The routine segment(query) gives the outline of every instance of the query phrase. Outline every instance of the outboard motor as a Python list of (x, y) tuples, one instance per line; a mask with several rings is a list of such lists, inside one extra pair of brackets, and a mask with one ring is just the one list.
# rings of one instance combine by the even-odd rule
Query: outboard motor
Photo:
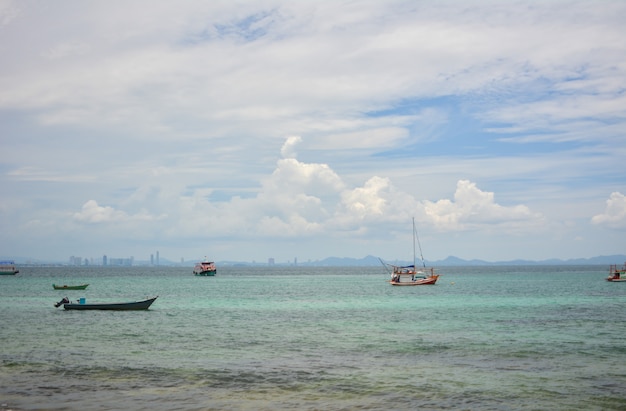
[(56, 306), (57, 308), (64, 304), (66, 304), (70, 302), (68, 298), (69, 297), (64, 297), (62, 300), (55, 304), (55, 308)]

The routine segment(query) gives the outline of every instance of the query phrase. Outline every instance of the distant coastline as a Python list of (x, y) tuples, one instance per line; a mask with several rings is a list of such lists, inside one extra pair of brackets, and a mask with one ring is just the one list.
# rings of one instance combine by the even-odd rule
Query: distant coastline
[[(426, 266), (505, 266), (576, 265), (601, 265), (620, 264), (626, 261), (626, 255), (610, 255), (585, 258), (567, 259), (525, 260), (521, 259), (500, 261), (488, 261), (476, 259), (467, 260), (453, 256), (448, 257), (442, 260), (432, 261), (426, 261)], [(320, 260), (300, 262), (296, 264), (292, 262), (275, 263), (274, 266), (303, 266), (354, 267), (381, 266), (381, 261), (375, 256), (368, 255), (362, 258), (336, 257), (330, 257)], [(65, 262), (32, 258), (4, 257), (0, 256), (0, 259), (9, 259), (15, 261), (17, 266), (72, 266)], [(215, 265), (222, 266), (267, 266), (268, 262), (222, 261), (217, 260)], [(183, 263), (170, 261), (162, 257), (159, 266), (168, 267), (193, 267), (196, 261), (190, 261)], [(150, 261), (135, 260), (132, 266), (140, 267), (151, 266)], [(401, 265), (408, 265), (412, 262), (397, 260), (385, 260), (386, 263)], [(119, 268), (115, 266), (107, 266), (112, 269)]]

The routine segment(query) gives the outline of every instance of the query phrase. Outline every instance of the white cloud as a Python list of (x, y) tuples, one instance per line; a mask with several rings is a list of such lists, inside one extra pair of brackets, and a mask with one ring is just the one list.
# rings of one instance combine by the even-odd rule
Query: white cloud
[(0, 2), (0, 27), (7, 25), (19, 15), (19, 9), (14, 1), (6, 1)]
[[(377, 128), (371, 124), (363, 124), (360, 130), (351, 132), (332, 134), (318, 138), (311, 146), (321, 149), (326, 149), (330, 147), (337, 149), (368, 149), (375, 148), (392, 147), (408, 137), (409, 131), (403, 127), (385, 127)], [(358, 129), (359, 125), (353, 123), (349, 125)]]
[(613, 192), (606, 202), (606, 208), (604, 213), (593, 216), (591, 221), (594, 224), (614, 229), (622, 229), (626, 228), (626, 196), (625, 196), (619, 192)]
[(88, 46), (81, 42), (76, 41), (67, 43), (59, 44), (53, 47), (49, 50), (44, 53), (44, 57), (51, 59), (58, 59), (67, 57), (72, 55), (79, 54), (86, 54), (89, 50)]
[(31, 166), (19, 167), (7, 172), (7, 175), (21, 181), (35, 181), (58, 182), (93, 182), (95, 178), (86, 173), (77, 174), (67, 173), (61, 173), (56, 171), (44, 170), (39, 167)]
[(447, 199), (443, 199), (436, 202), (424, 201), (424, 209), (426, 220), (442, 231), (453, 231), (474, 230), (482, 228), (498, 227), (499, 229), (520, 230), (532, 228), (530, 232), (545, 220), (540, 213), (532, 212), (526, 205), (518, 205), (507, 207), (495, 203), (494, 193), (482, 191), (473, 183), (467, 180), (458, 180), (454, 197), (454, 201)]
[(289, 136), (281, 148), (281, 153), (284, 158), (295, 158), (297, 155), (297, 151), (296, 153), (295, 148), (300, 142), (301, 144), (302, 138), (299, 136)]
[[(327, 236), (341, 236), (348, 232), (361, 236), (385, 226), (388, 232), (396, 225), (403, 226), (415, 215), (422, 226), (431, 226), (444, 231), (459, 231), (489, 229), (495, 226), (511, 230), (536, 227), (543, 217), (523, 205), (505, 207), (494, 202), (494, 193), (481, 191), (476, 184), (466, 180), (458, 181), (454, 200), (444, 199), (434, 202), (419, 199), (394, 187), (389, 177), (372, 176), (361, 186), (350, 186), (327, 164), (301, 162), (295, 158), (280, 158), (272, 173), (262, 180), (257, 194), (249, 198), (234, 197), (226, 202), (214, 202), (210, 200), (212, 190), (198, 187), (191, 196), (180, 196), (174, 192), (166, 194), (156, 187), (142, 186), (129, 195), (125, 204), (130, 207), (148, 202), (152, 210), (168, 208), (168, 220), (161, 213), (160, 221), (147, 211), (134, 214), (108, 206), (101, 206), (94, 200), (87, 201), (80, 212), (73, 214), (74, 221), (86, 223), (146, 222), (154, 226), (145, 233), (153, 233), (155, 224), (163, 224), (163, 231), (174, 237), (197, 236), (215, 237), (245, 233), (249, 236), (264, 238)], [(283, 156), (294, 155), (293, 146), (302, 139), (289, 137), (280, 151)]]
[[(0, 2), (0, 48), (4, 53), (0, 67), (1, 185), (13, 198), (1, 207), (0, 229), (23, 233), (21, 254), (28, 253), (29, 222), (76, 230), (75, 245), (81, 242), (78, 234), (122, 247), (130, 229), (136, 239), (177, 242), (182, 249), (205, 242), (232, 240), (235, 255), (240, 241), (301, 238), (315, 239), (309, 250), (325, 247), (333, 237), (345, 238), (338, 253), (355, 255), (366, 241), (380, 246), (415, 216), (423, 229), (468, 237), (528, 232), (527, 247), (555, 248), (557, 255), (579, 254), (569, 245), (533, 235), (546, 223), (562, 238), (590, 237), (593, 230), (596, 249), (618, 248), (604, 228), (620, 226), (619, 208), (590, 219), (593, 201), (612, 191), (624, 191), (624, 178), (618, 166), (626, 154), (625, 130), (625, 1), (607, 1), (602, 4), (562, 1), (540, 3), (488, 1), (451, 2), (283, 2), (171, 2), (138, 0), (122, 5), (86, 1), (43, 8), (31, 2)], [(498, 256), (494, 248), (482, 247), (479, 257)]]
[(111, 222), (120, 221), (125, 221), (129, 219), (128, 215), (122, 211), (118, 211), (109, 206), (99, 206), (95, 200), (88, 200), (82, 207), (81, 211), (74, 214), (73, 216), (76, 221), (91, 223)]
[[(101, 206), (94, 200), (88, 200), (82, 207), (81, 211), (73, 214), (73, 219), (78, 222), (87, 223), (112, 223), (134, 221), (151, 221), (156, 218), (145, 212), (137, 213), (139, 214), (130, 215), (123, 211), (117, 210), (109, 206)], [(163, 218), (166, 216), (162, 216), (159, 218)]]
[(356, 216), (361, 220), (369, 216), (381, 216), (386, 210), (387, 200), (381, 192), (389, 188), (390, 180), (378, 177), (373, 177), (365, 183), (364, 187), (354, 189), (343, 194), (343, 200), (347, 212)]

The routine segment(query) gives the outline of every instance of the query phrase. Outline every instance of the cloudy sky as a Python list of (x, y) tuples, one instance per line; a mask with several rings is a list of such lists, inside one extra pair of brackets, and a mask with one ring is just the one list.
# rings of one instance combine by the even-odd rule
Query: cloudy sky
[(626, 1), (182, 1), (0, 1), (0, 204), (0, 257), (68, 260), (69, 256), (99, 259), (104, 255), (148, 260), (154, 253), (173, 261), (200, 259), (285, 262), (374, 255), (390, 260), (412, 258), (411, 219), (415, 218), (425, 260), (436, 260), (451, 256), (489, 260), (573, 258), (626, 253)]

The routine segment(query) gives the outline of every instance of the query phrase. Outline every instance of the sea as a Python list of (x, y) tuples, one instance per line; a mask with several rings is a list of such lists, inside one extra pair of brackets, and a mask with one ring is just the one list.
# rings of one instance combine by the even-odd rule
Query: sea
[[(437, 267), (441, 276), (435, 286), (393, 287), (383, 267), (219, 267), (216, 277), (194, 277), (191, 267), (21, 267), (17, 276), (0, 276), (0, 410), (446, 410), (626, 410), (626, 283), (607, 283), (608, 266), (507, 266)], [(148, 311), (66, 311), (53, 305), (66, 296), (73, 301), (84, 297), (87, 303), (132, 301), (159, 295)], [(53, 290), (52, 284), (90, 284), (85, 291)]]

